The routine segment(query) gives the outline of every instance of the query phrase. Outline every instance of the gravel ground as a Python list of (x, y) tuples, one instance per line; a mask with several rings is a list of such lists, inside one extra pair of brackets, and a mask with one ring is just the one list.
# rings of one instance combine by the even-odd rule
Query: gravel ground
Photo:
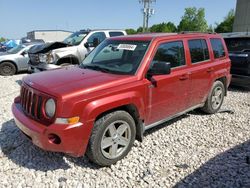
[(147, 132), (144, 141), (141, 143), (136, 141), (132, 150), (127, 157), (109, 168), (102, 168), (90, 163), (86, 157), (78, 158), (74, 158), (63, 154), (43, 151), (35, 146), (21, 134), (15, 125), (11, 112), (11, 104), (14, 98), (19, 92), (19, 85), (20, 79), (25, 75), (19, 75), (11, 77), (0, 77), (1, 84), (0, 85), (0, 187), (85, 187), (191, 187), (250, 187), (250, 92), (242, 90), (230, 89), (228, 96), (225, 100), (222, 108), (234, 111), (232, 113), (226, 111), (212, 115), (205, 115), (199, 112), (192, 112), (151, 130)]

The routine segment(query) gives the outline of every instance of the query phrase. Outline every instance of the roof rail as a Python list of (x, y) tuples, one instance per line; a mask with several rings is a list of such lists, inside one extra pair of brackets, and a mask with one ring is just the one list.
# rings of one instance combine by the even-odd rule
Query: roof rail
[(199, 33), (206, 34), (218, 34), (215, 32), (206, 32), (192, 31), (182, 31), (178, 33), (181, 34), (190, 34), (194, 33), (199, 34)]

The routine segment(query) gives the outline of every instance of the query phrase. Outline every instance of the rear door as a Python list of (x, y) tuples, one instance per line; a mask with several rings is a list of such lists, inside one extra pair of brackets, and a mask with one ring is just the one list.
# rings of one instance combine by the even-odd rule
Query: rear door
[(192, 107), (200, 104), (205, 101), (208, 93), (209, 93), (212, 83), (213, 78), (214, 66), (210, 57), (211, 56), (208, 44), (209, 41), (205, 38), (196, 38), (194, 39), (188, 39), (187, 42), (189, 50), (189, 60), (191, 63), (191, 67), (190, 71), (191, 75), (191, 82), (190, 86), (191, 90), (190, 89), (191, 95), (190, 100), (189, 107)]
[(160, 61), (169, 62), (171, 65), (171, 73), (168, 75), (160, 75), (154, 76), (150, 79), (147, 79), (148, 82), (147, 87), (148, 100), (147, 117), (146, 125), (148, 125), (165, 119), (176, 114), (176, 113), (184, 111), (187, 107), (189, 98), (189, 89), (190, 81), (188, 71), (188, 67), (186, 63), (184, 45), (182, 40), (178, 40), (176, 41), (160, 42), (157, 46), (155, 54), (153, 60), (150, 65), (151, 68), (155, 62)]

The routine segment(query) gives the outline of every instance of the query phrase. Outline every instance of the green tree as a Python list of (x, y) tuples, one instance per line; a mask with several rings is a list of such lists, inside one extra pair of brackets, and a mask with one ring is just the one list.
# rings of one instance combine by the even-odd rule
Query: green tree
[(235, 15), (235, 13), (233, 9), (232, 8), (222, 22), (218, 24), (217, 22), (216, 26), (217, 25), (215, 29), (215, 32), (219, 33), (223, 33), (232, 32), (233, 30), (233, 26)]
[(128, 29), (126, 29), (127, 34), (129, 35), (136, 34), (138, 32), (134, 29), (130, 28)]
[(196, 31), (205, 32), (208, 30), (208, 26), (207, 22), (205, 18), (205, 10), (204, 8), (200, 8), (198, 9), (194, 7), (190, 7), (192, 8), (186, 8), (185, 11), (184, 15), (183, 15), (178, 27), (178, 30), (181, 31)]
[(141, 27), (140, 26), (137, 30), (137, 33), (142, 33), (143, 32), (143, 28)]
[(177, 30), (176, 25), (175, 27), (174, 23), (170, 22), (166, 23), (163, 22), (163, 23), (153, 25), (150, 29), (150, 32), (176, 32)]
[(6, 41), (6, 39), (2, 37), (0, 38), (0, 42), (2, 42)]

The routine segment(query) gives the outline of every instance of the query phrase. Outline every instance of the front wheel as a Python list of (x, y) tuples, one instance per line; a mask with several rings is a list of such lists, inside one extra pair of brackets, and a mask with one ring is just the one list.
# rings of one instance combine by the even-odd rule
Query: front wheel
[(134, 119), (132, 118), (130, 114), (124, 111), (116, 111), (103, 116), (96, 121), (90, 138), (88, 147), (87, 151), (87, 155), (91, 161), (101, 166), (108, 166), (115, 163), (123, 158), (127, 155), (131, 148), (134, 142), (135, 138), (135, 134), (136, 132)]
[(220, 108), (223, 102), (225, 94), (225, 91), (226, 89), (224, 85), (221, 81), (215, 81), (210, 92), (208, 97), (205, 103), (204, 107), (201, 108), (203, 111), (209, 114), (213, 114), (219, 111)]
[(15, 74), (16, 72), (16, 68), (14, 64), (10, 62), (4, 62), (0, 64), (0, 75), (5, 76), (11, 76)]

